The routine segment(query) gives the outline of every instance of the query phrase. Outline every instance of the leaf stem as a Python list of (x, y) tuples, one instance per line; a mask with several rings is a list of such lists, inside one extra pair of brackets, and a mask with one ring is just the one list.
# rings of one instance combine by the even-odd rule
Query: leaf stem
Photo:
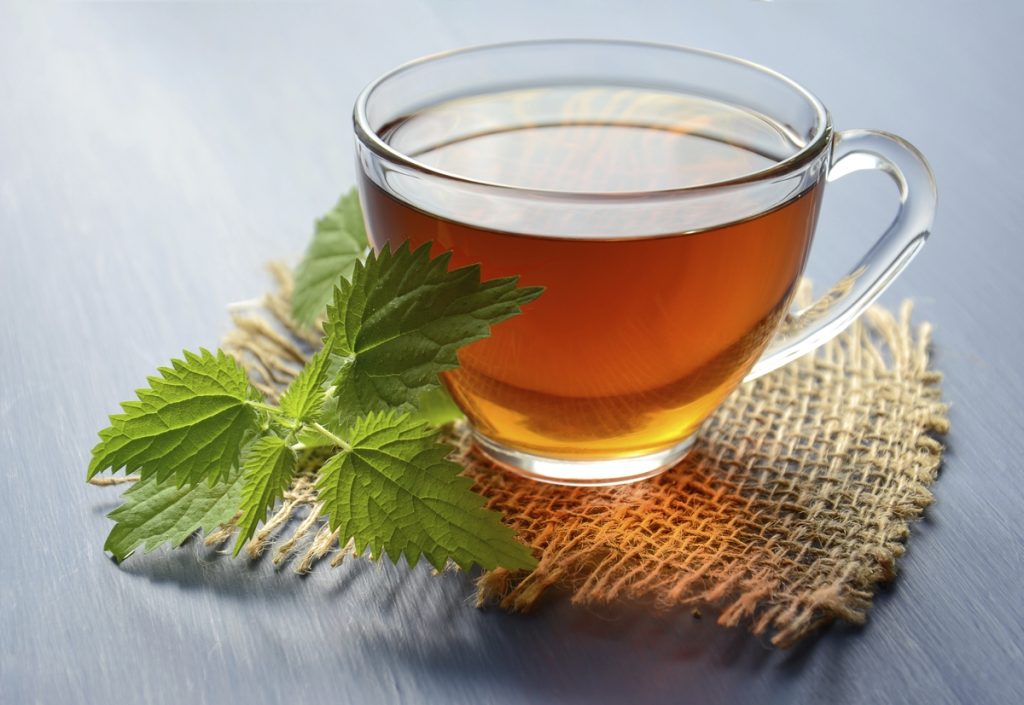
[(279, 407), (256, 401), (249, 401), (248, 403), (251, 407), (265, 411), (269, 413), (271, 421), (278, 424), (288, 431), (289, 438), (294, 436), (302, 426), (302, 422), (285, 414)]
[(352, 446), (317, 422), (312, 422), (310, 426), (335, 445), (342, 448), (346, 452), (351, 451)]
[(275, 406), (261, 402), (250, 400), (246, 402), (250, 407), (263, 410), (277, 417), (281, 415), (281, 412), (279, 408)]

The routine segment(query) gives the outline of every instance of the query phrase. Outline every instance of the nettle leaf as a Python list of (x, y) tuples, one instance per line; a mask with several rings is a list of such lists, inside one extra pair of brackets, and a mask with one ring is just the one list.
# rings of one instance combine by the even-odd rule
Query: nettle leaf
[(357, 190), (351, 189), (330, 212), (316, 223), (314, 237), (296, 271), (292, 304), (292, 315), (299, 322), (312, 324), (325, 308), (331, 299), (334, 286), (340, 278), (349, 276), (355, 263), (364, 255), (368, 246), (367, 234), (360, 208)]
[(417, 408), (410, 413), (416, 419), (421, 420), (435, 427), (440, 427), (465, 417), (463, 413), (443, 386), (430, 390), (421, 395), (417, 401)]
[(123, 503), (107, 516), (116, 522), (104, 545), (105, 550), (110, 551), (118, 562), (122, 561), (142, 545), (147, 552), (168, 541), (175, 549), (197, 530), (208, 531), (231, 520), (238, 511), (242, 495), (242, 474), (236, 467), (212, 483), (202, 482), (180, 486), (172, 482), (165, 482), (152, 475), (141, 480), (123, 494)]
[(243, 514), (239, 522), (239, 534), (234, 550), (234, 556), (238, 554), (244, 544), (255, 532), (257, 525), (266, 519), (267, 512), (284, 494), (290, 483), (296, 467), (296, 454), (281, 437), (269, 435), (260, 438), (246, 450), (242, 463), (243, 483), (241, 505)]
[(517, 287), (518, 276), (481, 282), (479, 264), (448, 271), (450, 252), (430, 259), (428, 243), (411, 252), (407, 243), (392, 253), (387, 247), (354, 266), (351, 281), (340, 279), (324, 327), (331, 341), (331, 353), (341, 364), (334, 381), (338, 411), (349, 419), (373, 411), (412, 409), (422, 394), (439, 386), (438, 373), (458, 366), (457, 349), (489, 335), (491, 326), (520, 313), (520, 307), (535, 299), (543, 290), (538, 287)]
[(197, 530), (208, 531), (240, 514), (236, 555), (287, 489), (297, 468), (296, 448), (334, 447), (334, 454), (318, 472), (317, 489), (331, 527), (362, 550), (416, 564), (422, 555), (439, 570), (450, 560), (463, 567), (526, 569), (536, 565), (532, 555), (475, 492), (426, 419), (438, 424), (460, 415), (441, 387), (439, 373), (458, 366), (457, 349), (489, 335), (491, 326), (514, 315), (542, 292), (536, 287), (518, 288), (516, 276), (481, 282), (479, 265), (448, 271), (450, 253), (431, 259), (428, 244), (412, 252), (407, 244), (393, 252), (388, 248), (360, 263), (368, 241), (354, 190), (317, 224), (317, 233), (297, 274), (294, 302), (296, 319), (313, 322), (328, 302), (324, 349), (313, 357), (283, 394), (278, 409), (267, 405), (239, 366), (222, 351), (190, 353), (158, 372), (111, 420), (93, 451), (88, 478), (104, 470), (140, 471), (142, 479), (124, 495), (124, 503), (109, 515), (116, 523), (104, 546), (121, 561), (142, 545), (147, 551), (167, 541), (176, 547)]
[(319, 471), (317, 490), (332, 529), (338, 530), (342, 545), (352, 538), (359, 553), (369, 547), (375, 559), (385, 552), (394, 561), (404, 554), (411, 567), (423, 555), (435, 569), (441, 570), (449, 559), (465, 570), (476, 564), (484, 568), (531, 569), (537, 564), (527, 547), (517, 541), (511, 528), (502, 524), (500, 514), (483, 507), (484, 499), (473, 491), (471, 479), (460, 476), (463, 467), (447, 459), (452, 447), (439, 442), (435, 430), (404, 415), (391, 412), (370, 414), (357, 420), (347, 437), (350, 447), (333, 456)]
[(173, 478), (179, 485), (204, 480), (214, 482), (236, 467), (242, 446), (258, 429), (259, 419), (251, 403), (261, 400), (261, 396), (235, 361), (221, 350), (213, 353), (201, 348), (199, 353), (184, 351), (184, 360), (172, 360), (171, 367), (159, 368), (160, 376), (148, 377), (149, 387), (135, 391), (139, 400), (122, 403), (123, 413), (110, 416), (110, 426), (100, 432), (100, 441), (93, 450), (87, 478), (107, 469), (115, 471), (123, 467), (127, 472), (140, 471), (144, 479), (154, 477), (159, 482)]
[(317, 417), (324, 402), (325, 392), (323, 388), (331, 361), (329, 343), (314, 355), (313, 355), (280, 398), (279, 407), (283, 413), (295, 420), (305, 422)]

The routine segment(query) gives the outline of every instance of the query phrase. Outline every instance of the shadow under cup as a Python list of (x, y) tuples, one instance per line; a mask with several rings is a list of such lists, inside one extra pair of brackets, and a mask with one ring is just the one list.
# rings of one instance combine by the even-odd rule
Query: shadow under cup
[(755, 366), (785, 315), (809, 251), (834, 140), (828, 113), (817, 99), (787, 78), (744, 61), (695, 50), (626, 42), (543, 41), (481, 47), (429, 57), (392, 71), (366, 88), (356, 103), (355, 118), (362, 204), (373, 246), (432, 243), (432, 255), (451, 250), (453, 267), (479, 263), (484, 278), (520, 275), (520, 284), (546, 287), (542, 297), (459, 353), (460, 367), (443, 375), (449, 391), (470, 422), (480, 450), (500, 464), (536, 479), (571, 484), (608, 484), (650, 477), (677, 462), (689, 449), (701, 424)]

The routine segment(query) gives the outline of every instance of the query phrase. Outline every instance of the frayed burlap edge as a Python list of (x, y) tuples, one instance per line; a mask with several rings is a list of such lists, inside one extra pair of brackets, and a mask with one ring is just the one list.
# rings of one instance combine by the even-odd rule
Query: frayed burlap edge
[(639, 485), (602, 489), (545, 487), (496, 473), (471, 453), (468, 470), (490, 502), (540, 554), (540, 565), (526, 577), (498, 569), (478, 580), (478, 601), (496, 600), (505, 610), (529, 610), (550, 587), (566, 588), (574, 604), (589, 605), (624, 600), (647, 600), (660, 609), (708, 606), (718, 611), (718, 623), (730, 627), (747, 621), (753, 634), (770, 634), (773, 644), (786, 648), (825, 623), (840, 619), (859, 625), (865, 621), (878, 585), (893, 579), (909, 533), (909, 525), (934, 499), (929, 487), (937, 477), (943, 448), (935, 436), (948, 432), (947, 406), (941, 401), (940, 374), (929, 369), (930, 324), (911, 327), (912, 305), (905, 301), (897, 316), (878, 306), (821, 350), (736, 391), (709, 421), (689, 458), (665, 474)]

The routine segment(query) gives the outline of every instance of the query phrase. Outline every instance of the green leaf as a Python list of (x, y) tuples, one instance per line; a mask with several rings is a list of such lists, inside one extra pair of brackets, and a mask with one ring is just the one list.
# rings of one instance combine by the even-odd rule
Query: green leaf
[(295, 282), (292, 300), (292, 315), (299, 322), (312, 324), (323, 311), (331, 298), (334, 287), (340, 278), (349, 276), (355, 263), (362, 257), (368, 246), (367, 234), (360, 209), (357, 191), (353, 189), (342, 197), (334, 209), (316, 223), (314, 237), (295, 273)]
[(282, 412), (296, 421), (309, 421), (317, 416), (326, 396), (323, 387), (330, 364), (330, 346), (326, 345), (310, 359), (281, 396), (279, 407)]
[(243, 514), (239, 522), (240, 531), (234, 550), (234, 556), (238, 554), (244, 544), (255, 532), (257, 525), (266, 519), (267, 512), (284, 493), (289, 485), (295, 470), (296, 456), (283, 438), (269, 435), (260, 438), (248, 448), (242, 461), (243, 473), (243, 484), (241, 506)]
[(338, 412), (347, 420), (372, 411), (413, 409), (422, 393), (439, 387), (438, 373), (458, 366), (457, 349), (489, 335), (490, 326), (520, 313), (520, 307), (538, 297), (543, 289), (536, 287), (516, 287), (518, 276), (480, 282), (479, 264), (448, 271), (450, 252), (430, 260), (428, 243), (411, 252), (406, 242), (394, 254), (387, 248), (354, 267), (351, 282), (342, 278), (336, 288), (333, 305), (329, 305), (325, 330), (331, 340), (331, 353), (341, 364), (334, 381)]
[(242, 473), (234, 468), (212, 484), (204, 482), (180, 486), (170, 481), (163, 481), (152, 475), (139, 481), (124, 493), (122, 504), (107, 516), (117, 522), (111, 531), (103, 547), (119, 562), (131, 555), (140, 544), (148, 552), (165, 542), (170, 542), (172, 548), (178, 547), (197, 530), (208, 531), (231, 520), (238, 510), (242, 493)]
[(439, 427), (454, 421), (464, 418), (464, 414), (455, 403), (444, 387), (440, 387), (428, 391), (421, 395), (417, 402), (417, 408), (411, 413), (414, 418), (421, 420), (435, 427)]
[(369, 546), (375, 559), (385, 552), (394, 561), (404, 554), (410, 566), (416, 564), (421, 554), (439, 571), (449, 559), (465, 570), (476, 564), (488, 570), (500, 566), (512, 570), (533, 568), (536, 563), (528, 548), (515, 540), (513, 531), (501, 523), (499, 514), (484, 508), (482, 497), (471, 490), (472, 480), (459, 475), (463, 467), (447, 459), (452, 448), (437, 441), (436, 431), (403, 415), (392, 412), (371, 414), (357, 420), (347, 437), (350, 446), (329, 459), (319, 472), (317, 488), (331, 527), (338, 530), (342, 545), (353, 538), (359, 553)]
[(100, 441), (93, 450), (88, 479), (104, 469), (133, 471), (140, 470), (144, 479), (155, 476), (159, 483), (173, 477), (179, 484), (209, 480), (211, 484), (237, 466), (241, 447), (258, 428), (258, 416), (251, 404), (261, 399), (260, 393), (251, 386), (244, 371), (224, 351), (210, 352), (202, 348), (198, 354), (185, 350), (183, 360), (172, 360), (171, 367), (159, 368), (160, 376), (148, 377), (150, 387), (135, 391), (139, 400), (122, 402), (123, 413), (110, 416), (110, 426), (100, 432)]

